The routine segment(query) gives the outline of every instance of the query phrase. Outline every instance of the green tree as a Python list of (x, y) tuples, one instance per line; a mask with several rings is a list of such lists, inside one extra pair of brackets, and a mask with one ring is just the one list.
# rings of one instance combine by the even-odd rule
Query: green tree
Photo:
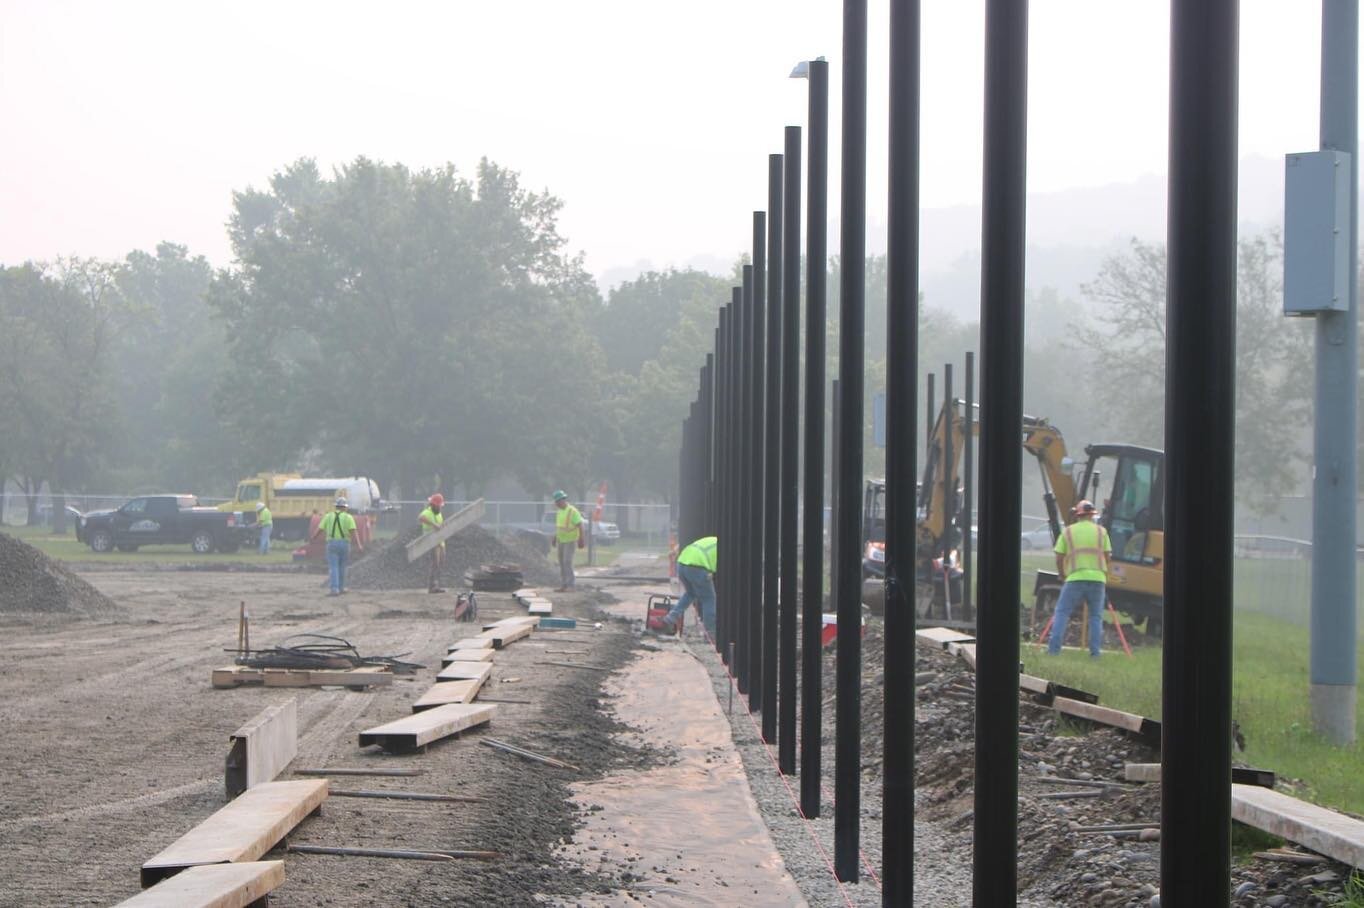
[(579, 259), (565, 255), (556, 222), (561, 203), (551, 195), (523, 190), (516, 175), (484, 159), (472, 181), (448, 167), (419, 171), (359, 158), (325, 178), (311, 160), (301, 160), (272, 177), (269, 189), (236, 193), (229, 232), (237, 263), (216, 279), (209, 299), (226, 326), (235, 377), (219, 386), (218, 399), (225, 421), (242, 437), (236, 463), (246, 472), (297, 465), (310, 452), (329, 470), (375, 476), (386, 486), (395, 481), (404, 497), (433, 488), (438, 475), (447, 490), (460, 483), (472, 494), (493, 478), (515, 474), (534, 488), (585, 480), (601, 353), (581, 325), (597, 299)]
[(664, 272), (648, 272), (611, 290), (605, 305), (594, 313), (589, 326), (605, 355), (609, 370), (639, 376), (644, 363), (657, 358), (666, 340), (668, 331), (684, 314), (684, 310), (699, 304), (711, 309), (728, 299), (731, 283), (725, 278), (692, 269), (680, 270), (671, 269)]

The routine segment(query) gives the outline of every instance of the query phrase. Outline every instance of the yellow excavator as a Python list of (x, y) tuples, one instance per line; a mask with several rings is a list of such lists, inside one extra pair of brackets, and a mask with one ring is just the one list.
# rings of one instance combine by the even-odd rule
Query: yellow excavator
[[(1096, 444), (1085, 447), (1086, 460), (1080, 468), (1069, 456), (1062, 432), (1045, 418), (1024, 416), (1021, 443), (1038, 463), (1052, 542), (1073, 518), (1072, 507), (1083, 498), (1101, 503), (1101, 523), (1108, 530), (1113, 548), (1107, 590), (1114, 607), (1137, 623), (1145, 621), (1148, 636), (1159, 636), (1162, 628), (1163, 576), (1163, 451), (1127, 444)], [(971, 621), (975, 618), (963, 605), (960, 547), (965, 532), (976, 533), (963, 512), (959, 468), (966, 430), (962, 400), (946, 401), (936, 420), (921, 481), (917, 484), (916, 611), (921, 618)], [(885, 481), (876, 478), (866, 483), (864, 497), (863, 599), (874, 613), (884, 609)], [(1034, 600), (1030, 623), (1036, 626), (1050, 617), (1062, 584), (1054, 571), (1039, 570), (1034, 581)], [(1101, 494), (1102, 478), (1112, 476), (1112, 486), (1106, 499)], [(979, 433), (979, 418), (971, 421), (972, 435)]]

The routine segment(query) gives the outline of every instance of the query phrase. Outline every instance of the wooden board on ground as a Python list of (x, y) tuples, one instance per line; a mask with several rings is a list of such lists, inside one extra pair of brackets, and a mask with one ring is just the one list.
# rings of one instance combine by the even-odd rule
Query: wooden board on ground
[(292, 698), (285, 703), (268, 707), (236, 731), (230, 738), (230, 748), (225, 763), (225, 781), (227, 797), (231, 799), (260, 783), (272, 781), (297, 755), (297, 698)]
[(552, 614), (553, 608), (551, 603), (547, 602), (540, 602), (536, 603), (531, 603), (528, 607), (528, 614), (531, 616), (547, 616)]
[(141, 881), (144, 889), (191, 866), (254, 861), (272, 848), (295, 828), (304, 818), (318, 809), (327, 797), (328, 783), (325, 778), (262, 783), (247, 791), (210, 816), (142, 866)]
[(445, 681), (436, 683), (412, 704), (413, 713), (436, 707), (454, 703), (469, 703), (473, 701), (484, 683), (484, 679), (466, 679), (468, 680)]
[(530, 635), (538, 624), (539, 618), (535, 617), (530, 619), (534, 624), (524, 624), (495, 629), (485, 632), (485, 636), (493, 640), (495, 649), (502, 649), (507, 645)]
[(483, 630), (485, 634), (489, 631), (505, 629), (535, 623), (527, 616), (521, 615), (501, 619), (499, 621), (483, 624)]
[[(1272, 771), (1247, 767), (1232, 767), (1232, 783), (1273, 789), (1275, 782), (1275, 775)], [(1161, 763), (1127, 763), (1124, 768), (1124, 776), (1127, 781), (1151, 783), (1159, 783), (1161, 776)]]
[(1051, 682), (1044, 679), (1020, 673), (1019, 680), (1020, 689), (1036, 694), (1043, 695), (1049, 695), (1051, 692)]
[(948, 652), (961, 658), (967, 663), (968, 667), (974, 671), (976, 668), (976, 645), (973, 640), (969, 642), (954, 642), (944, 645)]
[(1149, 745), (1160, 747), (1160, 723), (1155, 720), (1107, 707), (1059, 696), (1055, 696), (1052, 705), (1058, 712), (1117, 728), (1141, 736)]
[(1238, 821), (1289, 840), (1354, 867), (1364, 869), (1364, 822), (1262, 787), (1232, 784), (1232, 818)]
[(490, 648), (488, 649), (471, 649), (452, 651), (442, 658), (442, 668), (454, 662), (492, 662), (496, 652)]
[(274, 860), (258, 862), (223, 863), (191, 867), (118, 904), (118, 908), (232, 908), (244, 908), (258, 902), (263, 904), (267, 895), (285, 881), (284, 861)]
[(951, 629), (939, 627), (916, 629), (916, 639), (928, 643), (944, 648), (951, 643), (974, 642), (975, 637)]
[(378, 745), (389, 753), (410, 753), (424, 749), (430, 743), (489, 722), (495, 710), (494, 704), (451, 704), (434, 707), (368, 730), (359, 734), (359, 747)]
[(484, 513), (484, 500), (480, 498), (466, 506), (446, 519), (439, 530), (421, 535), (407, 544), (406, 549), (407, 561), (411, 563), (432, 550), (440, 543), (448, 539), (456, 533), (481, 519)]
[(267, 687), (296, 687), (341, 686), (360, 688), (389, 684), (393, 682), (393, 675), (387, 666), (364, 666), (352, 669), (281, 669), (273, 668), (261, 669), (234, 665), (212, 671), (211, 681), (214, 687), (222, 689), (254, 684), (261, 684)]
[(436, 676), (438, 681), (471, 680), (486, 681), (492, 669), (492, 664), (485, 662), (467, 662), (455, 661), (445, 666)]
[(456, 641), (448, 647), (448, 652), (454, 652), (466, 650), (488, 649), (492, 649), (494, 645), (492, 637), (480, 635), (476, 637), (467, 637)]

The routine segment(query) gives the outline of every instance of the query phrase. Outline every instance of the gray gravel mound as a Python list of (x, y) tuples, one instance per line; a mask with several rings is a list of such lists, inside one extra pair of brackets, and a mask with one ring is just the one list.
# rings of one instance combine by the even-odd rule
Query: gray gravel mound
[(108, 614), (120, 611), (119, 606), (88, 583), (35, 548), (5, 533), (0, 533), (0, 613), (56, 613), (79, 617)]
[[(468, 589), (464, 575), (467, 570), (477, 570), (482, 563), (519, 564), (525, 582), (530, 585), (545, 584), (558, 578), (543, 556), (515, 544), (506, 544), (479, 526), (471, 526), (457, 533), (446, 542), (446, 551), (441, 574), (441, 585), (451, 589)], [(381, 550), (356, 562), (347, 572), (347, 584), (357, 589), (388, 590), (426, 588), (430, 563), (425, 556), (412, 563), (407, 562), (406, 545), (419, 535), (421, 529), (414, 527), (403, 532)]]

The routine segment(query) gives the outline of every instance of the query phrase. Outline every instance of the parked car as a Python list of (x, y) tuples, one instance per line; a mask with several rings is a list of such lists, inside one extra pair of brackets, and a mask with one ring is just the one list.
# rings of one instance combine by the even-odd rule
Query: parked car
[(140, 545), (188, 543), (196, 554), (205, 554), (215, 551), (229, 553), (251, 543), (258, 534), (255, 528), (246, 525), (239, 514), (220, 511), (215, 508), (201, 506), (195, 495), (165, 494), (134, 498), (115, 510), (102, 510), (83, 515), (77, 525), (77, 538), (96, 552), (136, 551)]
[(620, 529), (616, 523), (607, 521), (591, 521), (591, 536), (597, 544), (611, 544), (619, 540), (621, 536)]
[(1048, 551), (1052, 549), (1054, 545), (1049, 525), (1044, 523), (1021, 534), (1020, 545), (1022, 550), (1030, 550), (1037, 549)]

